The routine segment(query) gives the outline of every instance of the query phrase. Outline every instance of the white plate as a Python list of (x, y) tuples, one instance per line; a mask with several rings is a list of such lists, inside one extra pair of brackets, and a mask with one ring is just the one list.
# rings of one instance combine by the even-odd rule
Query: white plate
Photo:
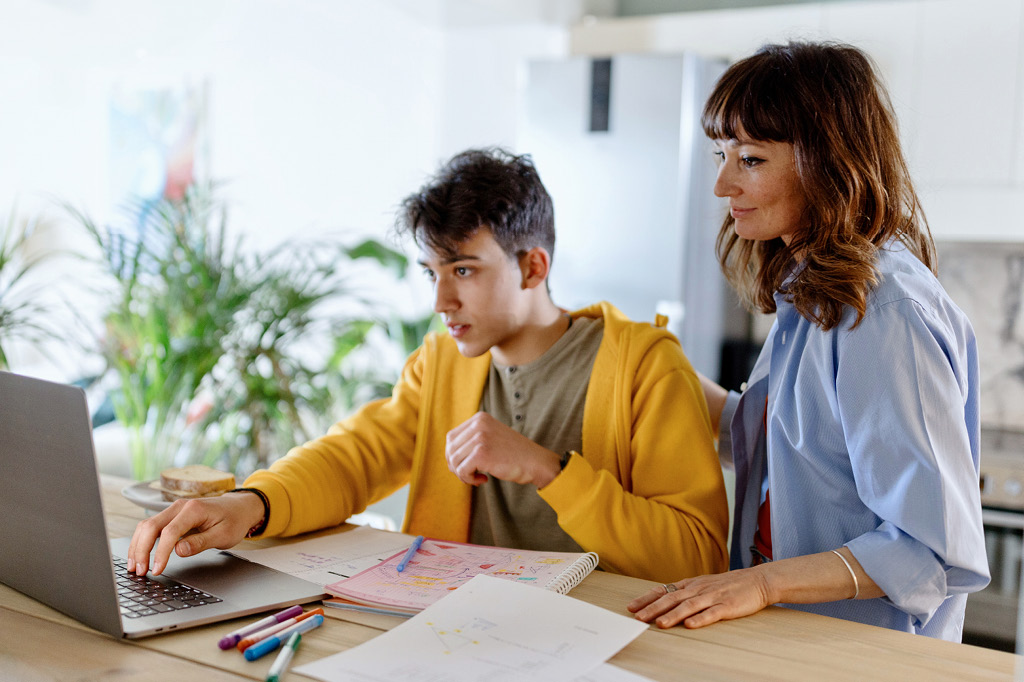
[(171, 502), (163, 499), (161, 491), (157, 489), (150, 487), (153, 481), (141, 481), (133, 484), (122, 489), (121, 494), (128, 500), (146, 509), (154, 511), (161, 511), (171, 505)]

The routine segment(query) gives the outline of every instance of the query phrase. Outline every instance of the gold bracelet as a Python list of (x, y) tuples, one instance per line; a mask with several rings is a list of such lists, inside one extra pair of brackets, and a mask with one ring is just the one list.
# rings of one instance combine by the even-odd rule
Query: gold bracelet
[(836, 550), (831, 550), (833, 554), (839, 557), (843, 562), (853, 579), (855, 587), (855, 595), (849, 598), (855, 600), (859, 595), (859, 582), (855, 573), (847, 559), (840, 553)]

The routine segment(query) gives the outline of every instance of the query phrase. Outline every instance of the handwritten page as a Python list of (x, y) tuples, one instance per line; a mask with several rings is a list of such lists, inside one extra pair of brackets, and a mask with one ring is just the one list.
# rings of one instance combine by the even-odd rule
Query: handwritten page
[(361, 645), (295, 669), (299, 673), (329, 682), (408, 682), (443, 679), (449, 682), (474, 682), (485, 679), (519, 682), (565, 681), (591, 672), (648, 628), (646, 624), (570, 597), (480, 574), (455, 591), (402, 624)]
[(414, 537), (404, 534), (378, 530), (367, 527), (359, 527), (352, 530), (267, 548), (249, 550), (234, 548), (228, 551), (235, 556), (258, 563), (322, 586), (353, 576), (377, 564), (398, 552), (406, 550)]

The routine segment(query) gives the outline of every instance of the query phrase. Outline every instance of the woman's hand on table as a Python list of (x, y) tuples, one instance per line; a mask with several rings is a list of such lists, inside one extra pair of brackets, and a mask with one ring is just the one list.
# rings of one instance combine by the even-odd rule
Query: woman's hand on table
[(752, 568), (732, 571), (725, 573), (700, 576), (658, 586), (630, 602), (626, 607), (638, 619), (648, 623), (653, 622), (659, 627), (668, 628), (681, 623), (688, 628), (699, 628), (718, 621), (743, 617), (761, 610), (773, 602), (769, 594), (769, 586), (763, 571)]
[(666, 628), (682, 623), (686, 628), (699, 628), (718, 621), (744, 617), (777, 603), (817, 603), (849, 599), (871, 599), (885, 596), (884, 592), (871, 578), (846, 546), (835, 550), (781, 560), (719, 574), (700, 576), (658, 586), (630, 602), (626, 608), (640, 620)]

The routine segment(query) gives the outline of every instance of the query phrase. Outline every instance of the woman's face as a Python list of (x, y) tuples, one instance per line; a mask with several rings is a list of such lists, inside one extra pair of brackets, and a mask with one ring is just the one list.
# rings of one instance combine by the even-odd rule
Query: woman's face
[(729, 198), (730, 212), (735, 221), (735, 231), (743, 239), (763, 241), (780, 238), (788, 245), (799, 227), (806, 203), (797, 172), (793, 145), (789, 143), (757, 141), (749, 138), (740, 130), (738, 139), (719, 139), (714, 141), (718, 167), (714, 192), (717, 196)]

